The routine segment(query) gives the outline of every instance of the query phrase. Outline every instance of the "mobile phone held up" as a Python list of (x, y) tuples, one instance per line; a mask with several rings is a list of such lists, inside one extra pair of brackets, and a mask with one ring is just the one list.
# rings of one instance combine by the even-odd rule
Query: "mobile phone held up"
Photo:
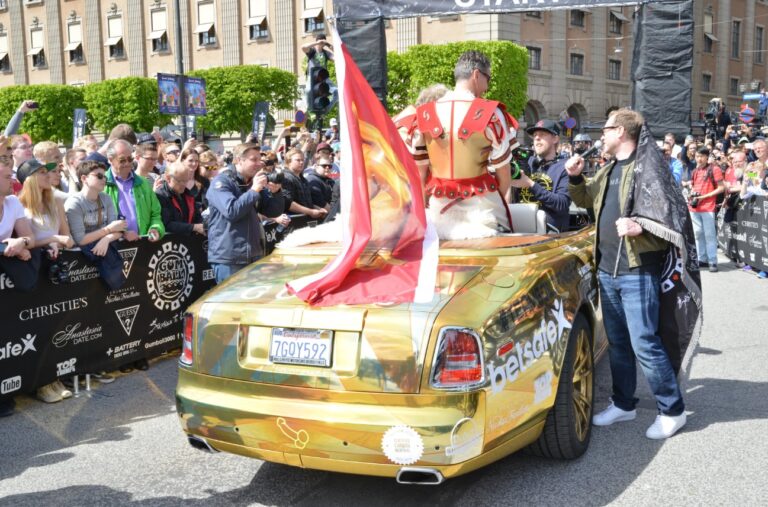
[(28, 101), (27, 103), (27, 107), (30, 109), (38, 109), (39, 107), (39, 103), (36, 101)]

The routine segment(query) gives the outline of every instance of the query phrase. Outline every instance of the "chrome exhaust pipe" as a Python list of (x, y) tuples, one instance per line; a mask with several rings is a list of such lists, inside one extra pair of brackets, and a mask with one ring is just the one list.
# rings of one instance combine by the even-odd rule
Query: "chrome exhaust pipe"
[(403, 467), (398, 472), (396, 477), (397, 483), (401, 484), (420, 485), (439, 485), (445, 480), (441, 472), (432, 468), (414, 467)]
[(204, 438), (194, 435), (188, 435), (188, 442), (193, 448), (211, 453), (215, 453), (220, 452), (213, 448)]

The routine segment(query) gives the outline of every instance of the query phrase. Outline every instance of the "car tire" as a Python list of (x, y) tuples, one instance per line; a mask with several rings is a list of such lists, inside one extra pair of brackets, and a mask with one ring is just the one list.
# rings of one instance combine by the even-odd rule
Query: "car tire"
[(532, 453), (544, 457), (559, 459), (574, 459), (582, 455), (586, 450), (590, 441), (594, 393), (594, 359), (591, 329), (587, 320), (583, 314), (577, 313), (568, 337), (567, 347), (554, 404), (547, 416), (545, 426), (538, 440), (528, 448)]

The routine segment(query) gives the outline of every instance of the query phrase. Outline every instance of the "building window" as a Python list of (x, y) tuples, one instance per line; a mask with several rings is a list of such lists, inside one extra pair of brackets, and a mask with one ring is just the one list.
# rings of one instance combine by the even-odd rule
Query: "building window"
[(704, 16), (704, 32), (710, 34), (714, 33), (713, 29), (714, 25), (713, 20), (713, 15), (710, 13), (705, 13)]
[(304, 20), (304, 29), (305, 33), (321, 32), (325, 30), (325, 23), (323, 9), (324, 4), (323, 0), (304, 0), (304, 11), (301, 18)]
[(615, 60), (611, 59), (608, 66), (608, 80), (621, 80), (621, 66), (622, 62), (619, 60)]
[(736, 20), (732, 21), (732, 30), (731, 53), (731, 58), (739, 58), (740, 52), (740, 30), (741, 22)]
[(72, 64), (84, 63), (84, 56), (82, 46), (82, 28), (81, 23), (77, 22), (68, 24), (67, 28), (68, 36), (68, 43), (65, 49), (69, 55), (69, 63)]
[(217, 42), (217, 38), (215, 26), (215, 6), (214, 2), (199, 2), (197, 6), (198, 8), (198, 24), (195, 31), (198, 35), (198, 45), (202, 47), (207, 46), (216, 46)]
[(125, 58), (125, 51), (123, 41), (123, 31), (122, 16), (113, 16), (108, 18), (107, 23), (108, 37), (105, 46), (109, 47), (109, 59), (120, 59)]
[(737, 78), (730, 78), (729, 85), (729, 94), (732, 95), (738, 95), (739, 93), (739, 79)]
[(541, 12), (539, 11), (527, 11), (525, 14), (526, 17), (541, 19), (542, 17)]
[(269, 37), (269, 33), (267, 21), (267, 0), (249, 0), (249, 16), (247, 24), (249, 31), (249, 39), (252, 40), (265, 39)]
[(585, 27), (585, 12), (581, 10), (575, 9), (570, 11), (570, 25), (577, 27)]
[(708, 74), (703, 74), (702, 77), (702, 84), (701, 86), (702, 92), (710, 92), (711, 90), (711, 80), (712, 76)]
[(704, 33), (704, 40), (703, 53), (713, 53), (713, 43), (720, 41), (712, 34), (708, 33)]
[(755, 26), (755, 63), (762, 64), (764, 61), (763, 57), (764, 35), (764, 28), (760, 26)]
[(584, 72), (584, 56), (580, 54), (570, 53), (570, 75), (576, 75), (581, 76)]
[(10, 60), (8, 54), (8, 38), (7, 34), (0, 34), (0, 72), (10, 72)]
[(529, 55), (529, 63), (528, 68), (532, 70), (541, 70), (541, 49), (534, 47), (527, 47)]
[(610, 33), (615, 34), (622, 34), (623, 30), (623, 20), (624, 16), (616, 12), (612, 11), (610, 13), (610, 24), (609, 29)]
[(35, 68), (41, 68), (46, 66), (46, 63), (44, 51), (44, 36), (42, 28), (37, 28), (30, 30), (30, 51), (28, 52), (28, 56), (32, 56), (32, 66)]
[(170, 50), (167, 32), (167, 13), (165, 9), (157, 9), (151, 11), (150, 16), (151, 26), (151, 30), (149, 38), (152, 42), (152, 50), (154, 53), (167, 52)]
[(7, 0), (0, 0), (0, 11), (4, 11), (7, 10), (8, 7)]

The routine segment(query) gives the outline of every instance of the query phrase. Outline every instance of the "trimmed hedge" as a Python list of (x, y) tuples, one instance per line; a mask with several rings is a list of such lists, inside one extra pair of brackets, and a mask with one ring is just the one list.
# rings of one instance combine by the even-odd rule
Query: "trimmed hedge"
[(206, 80), (207, 106), (208, 115), (197, 118), (197, 127), (214, 132), (240, 132), (243, 138), (251, 130), (253, 108), (257, 101), (268, 101), (272, 110), (284, 109), (291, 110), (295, 109), (295, 102), (298, 97), (297, 78), (295, 74), (275, 68), (266, 68), (254, 65), (242, 65), (244, 66), (221, 67), (188, 72), (190, 76), (201, 77)]
[(173, 117), (160, 114), (158, 106), (158, 89), (157, 82), (154, 78), (134, 77), (126, 77), (88, 84), (84, 88), (85, 106), (91, 121), (90, 127), (106, 133), (110, 132), (113, 127), (121, 123), (126, 123), (132, 126), (136, 132), (150, 132), (155, 125), (161, 127), (171, 123)]
[(522, 115), (527, 99), (527, 85), (528, 54), (526, 48), (508, 41), (464, 41), (462, 42), (439, 45), (414, 45), (402, 54), (391, 52), (387, 55), (388, 67), (388, 106), (390, 114), (395, 114), (414, 102), (421, 90), (434, 84), (441, 83), (451, 88), (454, 86), (453, 69), (460, 55), (467, 50), (480, 50), (491, 60), (491, 70), (492, 78), (486, 98), (503, 102), (511, 114), (516, 117)]
[(20, 85), (0, 88), (0, 124), (4, 129), (23, 100), (36, 100), (40, 106), (37, 111), (26, 113), (18, 133), (29, 133), (34, 141), (43, 140), (49, 140), (68, 143), (72, 141), (72, 125), (74, 109), (84, 107), (83, 88), (61, 85)]

